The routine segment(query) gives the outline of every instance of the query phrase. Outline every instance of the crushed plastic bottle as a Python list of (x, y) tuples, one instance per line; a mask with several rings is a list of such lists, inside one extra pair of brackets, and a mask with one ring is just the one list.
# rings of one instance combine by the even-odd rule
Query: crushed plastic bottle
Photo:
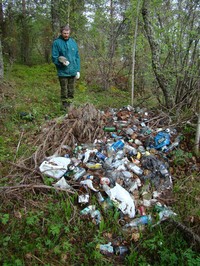
[(112, 255), (114, 253), (114, 249), (111, 242), (107, 243), (109, 244), (98, 244), (97, 247), (99, 249), (102, 254), (107, 255)]
[(87, 215), (91, 213), (93, 211), (95, 211), (96, 207), (95, 205), (90, 205), (86, 207), (82, 210), (80, 212), (81, 215)]
[(95, 153), (95, 154), (98, 159), (102, 161), (105, 161), (107, 157), (106, 155), (98, 151)]
[(169, 177), (169, 172), (166, 167), (165, 164), (160, 164), (159, 169), (160, 172), (163, 177)]
[(99, 190), (96, 194), (98, 202), (101, 204), (103, 203), (105, 199), (104, 198), (102, 195), (102, 194)]
[(102, 218), (101, 214), (99, 210), (95, 210), (91, 212), (91, 216), (95, 224), (99, 224), (101, 222)]
[(121, 139), (124, 137), (119, 135), (118, 135), (114, 133), (112, 133), (111, 136), (113, 138), (116, 140)]
[(125, 142), (124, 149), (125, 153), (127, 153), (131, 156), (132, 155), (137, 155), (137, 149), (134, 147), (126, 143)]
[(133, 219), (133, 220), (128, 223), (124, 225), (124, 228), (133, 227), (137, 227), (141, 225), (150, 224), (152, 221), (152, 217), (149, 215), (144, 215), (138, 218)]
[(85, 168), (79, 167), (78, 168), (78, 169), (76, 173), (74, 175), (73, 180), (76, 181), (82, 177), (86, 174), (86, 172)]
[(174, 149), (179, 146), (181, 140), (181, 136), (177, 136), (174, 141), (174, 142), (171, 143), (165, 150), (165, 152), (169, 152), (173, 150)]
[(131, 171), (135, 173), (136, 175), (141, 176), (143, 174), (143, 170), (138, 166), (133, 163), (129, 162), (125, 162), (126, 167)]
[(118, 150), (115, 156), (115, 160), (120, 160), (124, 158), (124, 151), (122, 150)]

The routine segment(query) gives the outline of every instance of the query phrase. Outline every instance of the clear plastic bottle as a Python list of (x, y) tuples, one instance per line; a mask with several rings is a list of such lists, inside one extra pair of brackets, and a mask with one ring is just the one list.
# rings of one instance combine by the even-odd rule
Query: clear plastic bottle
[(175, 142), (173, 142), (166, 148), (165, 152), (169, 152), (175, 148), (178, 147), (180, 142), (181, 138), (180, 136), (177, 136), (174, 141)]
[(105, 200), (100, 191), (99, 190), (96, 194), (98, 202), (101, 204), (105, 201), (103, 200)]
[(86, 173), (86, 172), (85, 168), (83, 168), (79, 167), (78, 170), (74, 175), (73, 180), (77, 181), (79, 178), (83, 177)]
[(169, 175), (169, 173), (165, 165), (164, 164), (160, 164), (159, 169), (160, 172), (163, 177), (168, 177)]
[(124, 226), (125, 228), (130, 227), (137, 227), (141, 225), (150, 224), (152, 221), (152, 219), (150, 215), (144, 215), (138, 218), (136, 218), (131, 221)]
[(131, 171), (135, 173), (136, 175), (141, 176), (143, 174), (143, 170), (138, 166), (133, 163), (129, 162), (125, 162), (126, 167)]
[(124, 151), (122, 150), (118, 150), (114, 158), (115, 160), (119, 160), (123, 158), (124, 158)]
[(137, 155), (137, 149), (130, 145), (126, 143), (124, 146), (124, 151), (128, 153), (130, 155)]

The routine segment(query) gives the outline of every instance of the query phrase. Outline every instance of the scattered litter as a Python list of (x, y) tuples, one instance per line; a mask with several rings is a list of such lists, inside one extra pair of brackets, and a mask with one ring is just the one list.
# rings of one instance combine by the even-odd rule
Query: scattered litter
[[(164, 128), (149, 122), (149, 114), (145, 109), (135, 108), (129, 106), (119, 109), (110, 109), (100, 115), (98, 111), (97, 113), (99, 124), (94, 125), (98, 128), (99, 135), (95, 134), (93, 139), (90, 131), (90, 141), (81, 142), (79, 141), (70, 147), (71, 140), (67, 144), (67, 139), (62, 143), (62, 147), (67, 147), (64, 154), (61, 147), (54, 152), (60, 157), (54, 157), (49, 160), (45, 160), (39, 167), (41, 173), (47, 176), (61, 179), (54, 186), (70, 189), (77, 186), (80, 188), (77, 192), (78, 196), (78, 203), (82, 206), (83, 204), (88, 205), (80, 211), (81, 217), (89, 219), (97, 225), (99, 225), (109, 209), (116, 209), (120, 214), (119, 224), (122, 224), (122, 229), (130, 231), (132, 240), (138, 241), (140, 237), (139, 230), (149, 225), (154, 226), (170, 217), (177, 216), (170, 207), (164, 204), (164, 196), (166, 192), (171, 193), (173, 185), (170, 170), (168, 156), (172, 150), (176, 149), (180, 145), (181, 138), (177, 133), (176, 129), (168, 127)], [(116, 254), (114, 255), (124, 256), (129, 253), (129, 248), (125, 245), (119, 245), (115, 246), (110, 241), (108, 244), (98, 245), (100, 252), (107, 255)], [(93, 194), (97, 200), (97, 205), (90, 205)], [(73, 117), (76, 112), (68, 113), (68, 118)], [(81, 187), (85, 189), (86, 193), (82, 193)], [(86, 117), (81, 116), (85, 121)]]

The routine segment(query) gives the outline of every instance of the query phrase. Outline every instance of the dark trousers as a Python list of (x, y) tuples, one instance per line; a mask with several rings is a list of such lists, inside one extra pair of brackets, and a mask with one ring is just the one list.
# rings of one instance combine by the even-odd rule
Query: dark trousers
[(74, 97), (74, 90), (75, 82), (75, 78), (74, 76), (72, 77), (59, 77), (59, 79), (61, 90), (61, 101), (64, 106), (65, 106), (69, 105)]

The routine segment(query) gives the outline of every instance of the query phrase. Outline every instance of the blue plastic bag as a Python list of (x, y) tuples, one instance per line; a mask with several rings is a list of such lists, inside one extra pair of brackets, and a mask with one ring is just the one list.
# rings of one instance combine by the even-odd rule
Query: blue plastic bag
[(154, 146), (155, 149), (160, 149), (170, 144), (170, 137), (169, 133), (162, 131), (160, 132), (155, 136), (154, 141), (155, 145)]

